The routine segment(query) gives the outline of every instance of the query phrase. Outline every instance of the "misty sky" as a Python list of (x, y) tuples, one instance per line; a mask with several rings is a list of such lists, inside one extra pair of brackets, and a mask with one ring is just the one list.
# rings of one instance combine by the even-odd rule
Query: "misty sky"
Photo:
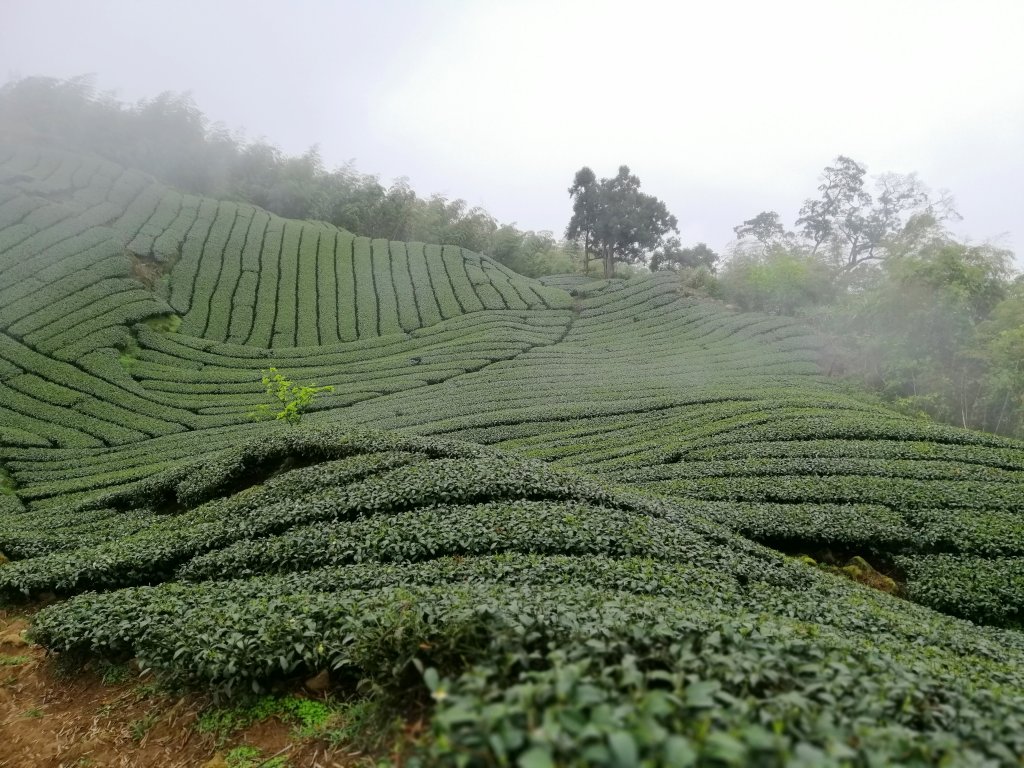
[(208, 117), (297, 154), (317, 143), (328, 166), (354, 159), (359, 170), (390, 179), (405, 175), (422, 195), (438, 192), (484, 206), (500, 220), (561, 234), (571, 212), (566, 190), (576, 169), (587, 163), (602, 177), (625, 162), (679, 218), (684, 244), (703, 240), (719, 250), (732, 238), (731, 227), (765, 209), (776, 209), (791, 226), (803, 199), (814, 194), (820, 170), (840, 153), (866, 163), (870, 173), (916, 171), (930, 188), (952, 190), (964, 219), (955, 229), (977, 241), (990, 240), (1024, 251), (1024, 0), (899, 0), (700, 2), (588, 2), (470, 0), (330, 2), (323, 0), (233, 1), (0, 0), (0, 80), (31, 75), (62, 77), (94, 72), (97, 87), (131, 101), (167, 90), (189, 92)]

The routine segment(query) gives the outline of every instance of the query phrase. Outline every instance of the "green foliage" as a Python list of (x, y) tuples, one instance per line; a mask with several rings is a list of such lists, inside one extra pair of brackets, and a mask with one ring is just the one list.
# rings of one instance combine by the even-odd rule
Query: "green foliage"
[(304, 737), (320, 732), (336, 714), (332, 706), (321, 701), (292, 696), (263, 695), (250, 703), (238, 704), (231, 706), (214, 706), (201, 713), (195, 726), (199, 732), (213, 734), (223, 741), (240, 731), (265, 720), (273, 717), (295, 726), (299, 735)]
[(830, 271), (823, 261), (815, 257), (779, 248), (772, 248), (761, 254), (736, 255), (726, 263), (719, 278), (722, 298), (746, 311), (758, 311), (791, 315), (820, 305), (836, 295)]
[(1019, 629), (1024, 627), (1024, 557), (1006, 557), (984, 558), (975, 556), (954, 554), (904, 556), (897, 563), (907, 572), (907, 593), (910, 598), (937, 610), (974, 621)]
[(249, 745), (241, 745), (232, 749), (225, 757), (225, 762), (232, 768), (251, 768), (259, 763), (262, 757), (262, 753), (260, 749)]
[(259, 748), (244, 744), (231, 749), (224, 757), (225, 762), (229, 768), (286, 768), (288, 764), (287, 756), (281, 755), (266, 757)]
[(15, 484), (13, 479), (9, 473), (0, 465), (0, 495), (14, 496), (15, 492)]
[(134, 337), (130, 337), (127, 342), (119, 349), (118, 360), (118, 364), (127, 371), (133, 368), (138, 361), (141, 348)]
[(106, 685), (118, 685), (127, 681), (130, 676), (130, 671), (127, 664), (119, 663), (105, 662), (100, 665), (100, 675), (102, 682)]
[[(585, 558), (567, 570), (568, 560), (521, 556), (452, 562), (435, 561), (411, 569), (351, 568), (256, 584), (214, 582), (205, 587), (80, 597), (76, 620), (99, 629), (116, 605), (127, 628), (160, 614), (176, 617), (172, 633), (135, 633), (146, 654), (179, 667), (193, 651), (180, 649), (225, 622), (223, 638), (238, 644), (257, 615), (271, 645), (234, 650), (225, 643), (219, 663), (253, 663), (263, 653), (277, 667), (277, 655), (294, 656), (297, 641), (306, 655), (341, 671), (351, 670), (409, 698), (409, 683), (404, 671), (412, 658), (438, 671), (424, 676), (423, 690), (439, 705), (435, 716), (436, 760), (446, 753), (488, 749), (497, 758), (543, 747), (564, 759), (574, 750), (588, 750), (592, 763), (610, 763), (598, 749), (624, 730), (650, 758), (667, 749), (713, 753), (730, 736), (745, 759), (764, 748), (758, 713), (768, 713), (776, 764), (812, 747), (827, 754), (859, 732), (862, 753), (897, 763), (906, 748), (933, 760), (946, 753), (970, 757), (972, 749), (997, 750), (1014, 742), (1013, 723), (991, 718), (993, 701), (972, 697), (970, 681), (992, 666), (983, 654), (1020, 654), (1007, 639), (971, 637), (970, 629), (923, 611), (913, 611), (797, 565), (780, 572), (772, 585), (747, 580), (744, 587), (711, 571), (647, 562)], [(956, 710), (977, 712), (968, 723), (935, 716), (928, 701), (938, 694)], [(824, 697), (821, 676), (806, 680), (807, 668), (829, 669)], [(907, 641), (899, 627), (927, 641), (928, 649)], [(532, 729), (530, 722), (559, 722), (558, 731)], [(268, 587), (275, 596), (270, 617), (262, 597)], [(793, 619), (767, 619), (782, 606)], [(829, 712), (830, 726), (813, 725), (823, 712)], [(990, 742), (974, 742), (970, 734), (990, 733)], [(232, 594), (229, 613), (214, 609)], [(711, 609), (705, 603), (710, 592), (721, 602)], [(953, 729), (975, 747), (950, 738)], [(747, 613), (753, 599), (760, 613)], [(419, 586), (429, 576), (436, 587)]]
[(1019, 436), (1024, 428), (1024, 380), (1020, 374), (1019, 305), (1011, 278), (1012, 254), (1000, 249), (957, 242), (943, 227), (943, 221), (957, 216), (947, 195), (935, 200), (914, 175), (883, 174), (875, 179), (873, 193), (866, 182), (866, 167), (842, 155), (823, 172), (819, 198), (807, 200), (796, 222), (798, 233), (787, 232), (775, 211), (764, 212), (734, 228), (739, 241), (717, 284), (724, 299), (744, 309), (805, 315), (834, 340), (829, 372), (844, 371), (875, 388), (904, 413), (929, 416), (951, 424)]
[(407, 740), (404, 730), (406, 723), (400, 713), (401, 705), (409, 702), (379, 696), (374, 698), (360, 698), (336, 704), (332, 718), (310, 734), (323, 739), (336, 746), (341, 745), (371, 753), (390, 749), (394, 753), (403, 751), (403, 742)]
[(717, 298), (721, 298), (722, 293), (720, 283), (711, 268), (705, 266), (685, 267), (677, 271), (682, 292), (687, 295)]
[(763, 250), (766, 251), (771, 247), (779, 244), (785, 240), (787, 233), (778, 213), (774, 211), (767, 211), (759, 214), (755, 217), (744, 221), (741, 225), (737, 225), (733, 230), (738, 240), (748, 237), (752, 237), (761, 244)]
[[(584, 240), (585, 255), (592, 248), (601, 255), (604, 266), (604, 278), (613, 277), (616, 260), (628, 264), (645, 262), (650, 253), (659, 247), (667, 248), (675, 254), (679, 249), (678, 240), (665, 246), (664, 237), (670, 232), (678, 232), (676, 217), (669, 213), (664, 203), (653, 196), (640, 192), (640, 180), (623, 164), (614, 177), (597, 180), (592, 170), (586, 167), (577, 172), (568, 194), (574, 198), (574, 214), (566, 229), (567, 240)], [(584, 272), (589, 272), (585, 262)]]
[(566, 228), (565, 236), (568, 241), (573, 242), (583, 241), (583, 275), (590, 275), (590, 257), (593, 249), (596, 245), (595, 236), (600, 215), (600, 191), (595, 173), (588, 167), (583, 167), (574, 175), (574, 183), (567, 191), (573, 199), (573, 214)]
[(301, 385), (289, 380), (274, 367), (270, 367), (263, 377), (262, 382), (268, 395), (274, 396), (278, 401), (280, 410), (275, 411), (274, 406), (261, 405), (252, 413), (252, 417), (257, 420), (271, 418), (284, 421), (290, 424), (298, 424), (317, 396), (323, 393), (334, 392), (334, 386)]
[(890, 260), (885, 266), (885, 279), (869, 290), (847, 300), (830, 325), (846, 332), (847, 363), (856, 373), (872, 382), (888, 397), (906, 409), (922, 411), (937, 419), (963, 426), (1013, 433), (1020, 430), (1022, 383), (1015, 373), (1018, 364), (1013, 341), (1015, 329), (1005, 323), (1014, 314), (1008, 279), (1008, 253), (992, 249), (942, 241), (920, 251)]
[(574, 268), (571, 250), (558, 243), (549, 232), (521, 232), (508, 225), (502, 225), (493, 235), (491, 245), (482, 251), (503, 265), (520, 274), (535, 277), (572, 272)]
[[(192, 560), (179, 574), (183, 579), (194, 580), (231, 577), (238, 574), (274, 573), (330, 565), (365, 562), (415, 562), (439, 556), (472, 556), (508, 551), (531, 551), (539, 554), (558, 553), (581, 555), (629, 556), (682, 547), (688, 538), (676, 525), (628, 512), (585, 505), (530, 501), (490, 503), (473, 506), (443, 506), (390, 516), (385, 525), (375, 519), (297, 527), (280, 536), (256, 541), (246, 541)], [(651, 538), (659, 542), (652, 552)]]
[(866, 167), (850, 158), (840, 155), (835, 159), (834, 164), (824, 169), (818, 189), (821, 193), (820, 198), (806, 200), (796, 224), (806, 242), (812, 245), (811, 252), (815, 254), (824, 249), (830, 249), (840, 267), (846, 271), (855, 270), (867, 263), (900, 253), (906, 241), (904, 236), (914, 232), (915, 227), (923, 221), (935, 223), (945, 218), (958, 216), (947, 197), (934, 201), (915, 175), (883, 174), (875, 179), (876, 191), (874, 195), (865, 186)]
[(704, 243), (699, 243), (693, 247), (682, 249), (679, 239), (675, 236), (667, 239), (661, 247), (655, 250), (649, 262), (649, 268), (653, 271), (666, 270), (678, 272), (689, 270), (701, 270), (714, 273), (719, 256)]
[[(988, 485), (949, 482), (959, 468), (939, 457), (957, 455), (947, 443), (908, 442), (910, 436), (942, 428), (896, 420), (892, 429), (907, 430), (888, 452), (919, 460), (830, 457), (827, 440), (805, 444), (805, 458), (714, 460), (715, 449), (742, 455), (743, 444), (706, 440), (689, 458), (619, 476), (658, 492), (642, 497), (466, 444), (334, 431), (288, 432), (166, 474), (145, 493), (108, 495), (104, 504), (174, 495), (190, 507), (162, 525), (103, 547), (13, 564), (9, 586), (36, 572), (38, 588), (54, 588), (57, 573), (75, 593), (104, 582), (106, 591), (86, 592), (37, 614), (33, 638), (65, 656), (135, 657), (165, 677), (238, 694), (330, 669), (334, 680), (361, 679), (369, 697), (340, 709), (274, 696), (204, 714), (200, 727), (223, 735), (269, 715), (295, 722), (302, 731), (344, 741), (366, 730), (394, 739), (394, 702), (434, 707), (429, 737), (410, 746), (432, 765), (479, 753), (495, 760), (565, 762), (584, 754), (588, 764), (615, 765), (627, 758), (660, 762), (684, 759), (823, 765), (870, 759), (889, 764), (989, 758), (998, 760), (1018, 749), (1024, 695), (987, 696), (991, 681), (1024, 691), (1019, 643), (863, 588), (850, 579), (882, 583), (881, 575), (855, 558), (841, 580), (728, 535), (723, 525), (755, 538), (909, 550), (934, 510), (1006, 505), (1006, 525), (1018, 499), (1012, 462), (1024, 469), (1024, 454), (995, 446), (964, 447), (990, 466)], [(764, 504), (765, 500), (825, 497), (862, 496), (876, 505)], [(757, 442), (769, 432), (748, 429), (751, 446), (797, 449), (801, 441)], [(876, 430), (863, 405), (844, 427)], [(887, 505), (925, 515), (907, 526)], [(950, 716), (935, 712), (935, 700), (946, 702)], [(863, 444), (884, 454), (885, 442)], [(809, 422), (804, 441), (820, 431)], [(139, 581), (151, 586), (109, 589)]]
[(140, 718), (132, 721), (129, 726), (129, 732), (133, 741), (137, 743), (141, 741), (156, 723), (159, 718), (159, 712), (153, 711)]
[(154, 331), (166, 333), (175, 333), (180, 329), (182, 321), (181, 317), (175, 314), (166, 314), (147, 318), (142, 323)]

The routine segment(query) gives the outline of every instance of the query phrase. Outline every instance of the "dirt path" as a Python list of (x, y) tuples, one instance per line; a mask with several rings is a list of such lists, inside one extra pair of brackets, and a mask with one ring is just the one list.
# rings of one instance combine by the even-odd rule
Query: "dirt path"
[[(62, 675), (40, 647), (27, 643), (22, 636), (31, 616), (0, 609), (0, 768), (214, 768), (259, 766), (276, 755), (278, 759), (266, 765), (318, 768), (353, 765), (352, 759), (322, 743), (294, 740), (290, 726), (271, 717), (225, 739), (197, 730), (196, 725), (205, 700), (197, 696), (169, 696), (133, 673), (117, 683), (88, 671), (70, 676)], [(224, 760), (240, 744), (253, 756), (241, 761), (235, 756), (229, 763)]]

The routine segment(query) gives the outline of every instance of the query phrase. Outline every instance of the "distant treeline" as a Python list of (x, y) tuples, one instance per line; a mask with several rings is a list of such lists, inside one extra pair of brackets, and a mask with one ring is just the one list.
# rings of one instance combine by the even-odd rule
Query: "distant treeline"
[(573, 271), (578, 249), (546, 232), (523, 231), (512, 224), (500, 224), (486, 210), (438, 195), (420, 197), (403, 177), (386, 187), (377, 176), (357, 172), (350, 164), (329, 171), (314, 147), (301, 156), (289, 156), (265, 141), (248, 141), (211, 122), (186, 94), (167, 93), (128, 105), (106, 94), (98, 93), (87, 76), (63, 80), (32, 76), (0, 87), (0, 132), (30, 139), (42, 138), (76, 150), (91, 151), (126, 166), (144, 170), (165, 183), (192, 193), (249, 202), (287, 218), (323, 220), (362, 236), (455, 245), (490, 256), (518, 272), (531, 276)]

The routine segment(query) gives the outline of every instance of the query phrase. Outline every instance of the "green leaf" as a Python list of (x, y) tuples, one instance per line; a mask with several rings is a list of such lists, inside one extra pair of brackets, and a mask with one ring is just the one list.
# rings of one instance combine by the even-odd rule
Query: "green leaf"
[(429, 690), (433, 691), (437, 689), (440, 682), (437, 670), (431, 667), (423, 671), (423, 679), (425, 684)]
[(520, 755), (517, 761), (518, 768), (554, 768), (555, 764), (549, 749), (542, 747), (532, 747)]
[(633, 768), (639, 764), (639, 753), (634, 739), (630, 733), (623, 731), (619, 731), (609, 735), (608, 739), (610, 748), (616, 764), (620, 768)]
[(714, 693), (721, 687), (717, 681), (699, 681), (686, 687), (685, 692), (686, 700), (686, 704), (691, 707), (698, 708), (709, 708), (715, 706)]
[(666, 741), (664, 749), (664, 763), (675, 768), (686, 768), (689, 766), (696, 765), (698, 756), (688, 740), (683, 737), (677, 735), (669, 737)]

